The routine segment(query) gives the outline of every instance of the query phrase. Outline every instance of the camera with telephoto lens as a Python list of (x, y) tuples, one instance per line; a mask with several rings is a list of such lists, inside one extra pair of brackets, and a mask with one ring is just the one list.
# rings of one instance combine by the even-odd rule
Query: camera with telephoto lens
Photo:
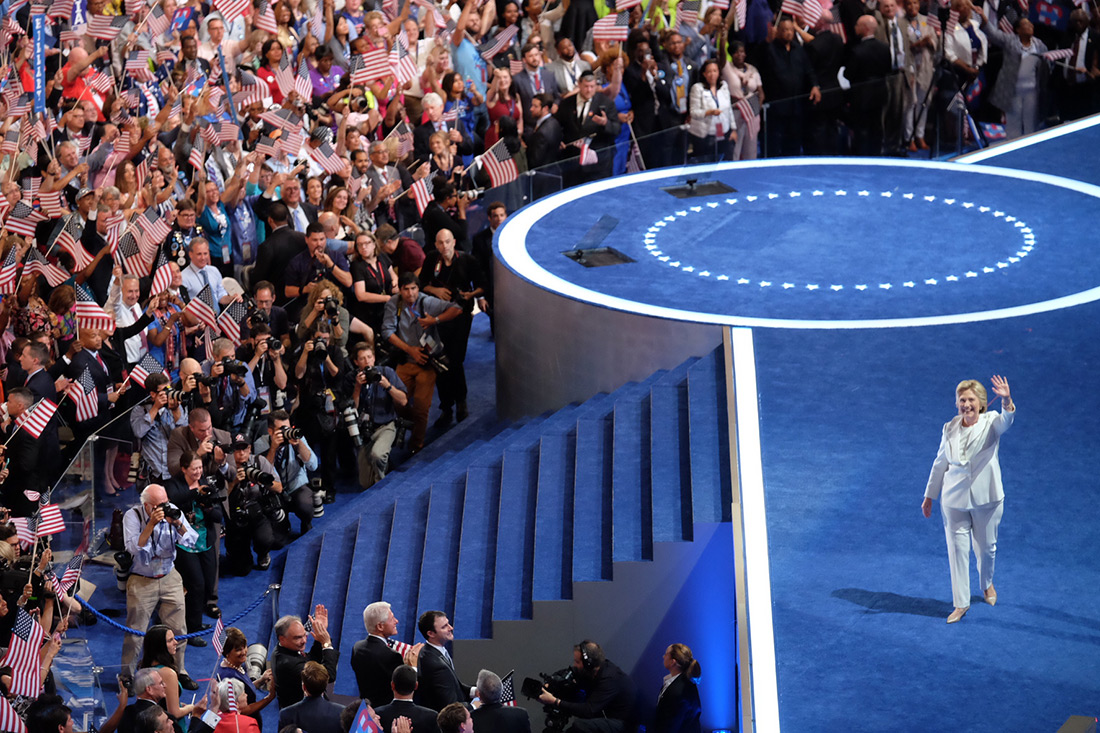
[(302, 430), (296, 427), (290, 426), (282, 426), (281, 431), (284, 441), (300, 440), (303, 436)]
[(253, 482), (265, 487), (269, 487), (273, 485), (275, 481), (275, 476), (262, 470), (259, 466), (248, 464), (242, 468), (245, 481)]
[[(523, 682), (521, 690), (522, 694), (530, 699), (537, 699), (541, 693), (544, 687), (556, 698), (571, 701), (578, 699), (580, 691), (579, 685), (572, 668), (566, 668), (550, 674), (540, 673), (541, 681), (528, 677)], [(554, 707), (544, 705), (543, 709), (546, 716), (544, 731), (562, 731), (566, 728), (571, 716)]]
[(340, 413), (346, 429), (353, 442), (354, 445), (357, 449), (363, 445), (359, 424), (359, 416), (358, 411), (353, 403), (349, 400), (344, 400), (340, 409)]
[(186, 391), (176, 388), (167, 390), (168, 400), (174, 400), (180, 405), (187, 408), (192, 408), (195, 397), (195, 393), (192, 391)]
[(339, 315), (339, 304), (335, 298), (331, 296), (328, 296), (323, 299), (324, 310), (327, 316), (334, 318)]
[(269, 336), (266, 340), (268, 347), (269, 351), (276, 352), (282, 349), (282, 342), (277, 338), (273, 336)]
[(325, 340), (320, 338), (315, 338), (313, 341), (313, 351), (312, 356), (319, 358), (324, 358), (327, 354), (327, 344)]
[(240, 377), (245, 377), (249, 371), (247, 365), (242, 362), (232, 358), (222, 358), (221, 362), (223, 369), (224, 375), (228, 375)]
[(155, 507), (162, 510), (166, 520), (179, 520), (182, 516), (182, 511), (177, 507), (171, 503), (166, 501)]

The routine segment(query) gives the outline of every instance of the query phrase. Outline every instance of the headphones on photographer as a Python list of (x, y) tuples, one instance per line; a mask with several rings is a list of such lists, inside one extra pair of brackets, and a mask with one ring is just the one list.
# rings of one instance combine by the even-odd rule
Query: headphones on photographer
[(587, 639), (580, 642), (577, 647), (581, 657), (582, 668), (586, 671), (591, 671), (596, 667), (596, 663), (588, 652), (586, 646), (595, 643)]

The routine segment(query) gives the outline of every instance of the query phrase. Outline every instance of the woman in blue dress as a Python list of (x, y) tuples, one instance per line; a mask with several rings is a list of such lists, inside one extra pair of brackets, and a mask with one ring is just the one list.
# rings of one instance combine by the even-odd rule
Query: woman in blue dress
[(631, 125), (633, 118), (631, 101), (625, 86), (622, 82), (624, 69), (628, 60), (626, 54), (617, 48), (613, 48), (603, 54), (597, 62), (597, 78), (601, 85), (601, 91), (614, 101), (622, 128), (615, 141), (616, 147), (613, 163), (613, 175), (619, 175), (625, 172), (631, 146)]

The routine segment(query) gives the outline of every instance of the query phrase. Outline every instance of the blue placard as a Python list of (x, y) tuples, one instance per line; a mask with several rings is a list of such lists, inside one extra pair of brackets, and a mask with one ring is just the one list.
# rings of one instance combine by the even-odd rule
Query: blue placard
[(32, 17), (33, 35), (33, 47), (34, 93), (34, 106), (35, 112), (44, 114), (46, 110), (45, 99), (45, 70), (44, 66), (45, 38), (45, 15), (35, 13)]

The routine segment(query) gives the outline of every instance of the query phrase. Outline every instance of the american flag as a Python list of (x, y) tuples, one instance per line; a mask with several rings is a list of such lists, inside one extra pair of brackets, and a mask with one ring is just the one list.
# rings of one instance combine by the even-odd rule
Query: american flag
[(17, 616), (8, 651), (1, 664), (11, 667), (11, 682), (8, 693), (36, 697), (42, 688), (39, 652), (44, 633), (43, 629), (31, 615), (22, 607), (18, 607)]
[(305, 139), (305, 131), (299, 128), (294, 130), (284, 130), (282, 135), (276, 143), (276, 150), (289, 156), (299, 156)]
[(17, 530), (17, 536), (20, 544), (24, 549), (28, 549), (33, 546), (36, 540), (38, 517), (35, 515), (30, 517), (13, 518), (11, 521)]
[(352, 86), (366, 85), (376, 79), (390, 75), (389, 58), (385, 48), (373, 50), (363, 55), (353, 55), (349, 62), (349, 72)]
[[(697, 23), (701, 0), (685, 0), (677, 5), (676, 10), (678, 23), (682, 25), (694, 26)], [(623, 10), (617, 2), (616, 10)]]
[(61, 202), (61, 191), (44, 192), (39, 191), (39, 202), (42, 213), (52, 218), (58, 218), (64, 215), (66, 211)]
[(145, 0), (125, 0), (124, 6), (126, 15), (133, 17), (138, 15), (141, 11), (147, 7), (147, 4)]
[(226, 637), (226, 633), (222, 618), (219, 616), (214, 627), (212, 638), (212, 644), (216, 654), (220, 656), (222, 653), (224, 642)]
[(78, 284), (76, 288), (76, 302), (73, 309), (79, 328), (106, 330), (113, 333), (115, 326), (114, 319), (103, 310), (85, 286)]
[(195, 296), (191, 300), (185, 308), (185, 312), (189, 312), (203, 324), (208, 328), (216, 332), (218, 331), (217, 318), (211, 288), (208, 284)]
[(73, 556), (65, 567), (60, 582), (61, 587), (63, 592), (67, 592), (78, 580), (81, 574), (83, 565), (84, 557), (83, 553), (78, 552)]
[(265, 98), (270, 96), (270, 90), (268, 84), (262, 79), (249, 72), (241, 72), (241, 91), (233, 95), (233, 104), (238, 107), (249, 104), (260, 102)]
[(1068, 58), (1074, 53), (1072, 48), (1068, 48), (1064, 49), (1060, 49), (1046, 52), (1042, 54), (1043, 58), (1050, 62), (1054, 62)]
[(756, 94), (741, 98), (736, 103), (736, 107), (745, 123), (748, 136), (754, 136), (758, 134), (760, 129), (760, 120), (759, 116), (760, 106), (759, 98)]
[(26, 255), (23, 274), (28, 275), (34, 273), (38, 273), (44, 276), (51, 287), (56, 287), (68, 280), (71, 276), (65, 269), (60, 266), (47, 261), (38, 250), (31, 248)]
[[(171, 231), (171, 228), (157, 209), (153, 207), (149, 207), (138, 217), (137, 221), (143, 236), (143, 252), (148, 253), (150, 244), (159, 246)], [(152, 257), (147, 258), (152, 262)]]
[(822, 9), (816, 0), (783, 0), (780, 11), (802, 19), (804, 23), (811, 26), (815, 25), (822, 13)]
[(227, 305), (217, 320), (219, 326), (223, 334), (232, 342), (235, 347), (241, 345), (240, 330), (240, 324), (247, 314), (247, 309), (242, 302), (238, 300)]
[(17, 273), (19, 265), (18, 252), (18, 247), (13, 244), (10, 249), (2, 265), (0, 265), (0, 294), (11, 294), (15, 292), (16, 288)]
[(47, 13), (47, 17), (55, 19), (70, 20), (72, 16), (73, 4), (73, 0), (54, 0)]
[(88, 367), (87, 367), (70, 386), (71, 394), (76, 406), (76, 420), (81, 423), (92, 419), (98, 416), (98, 392)]
[(613, 42), (621, 42), (626, 40), (629, 33), (629, 12), (621, 12), (613, 15), (609, 14), (596, 21), (592, 27), (593, 41), (597, 40)]
[(525, 64), (523, 60), (509, 59), (509, 71), (513, 77), (525, 71)]
[(512, 670), (502, 679), (501, 696), (500, 703), (504, 706), (512, 707), (516, 705), (516, 700), (514, 692), (514, 684), (513, 682), (514, 670)]
[[(170, 23), (170, 19), (164, 11), (160, 3), (156, 3), (147, 16), (146, 25), (154, 39), (168, 31)], [(227, 18), (226, 23), (230, 22)]]
[(18, 417), (15, 424), (37, 439), (41, 437), (42, 433), (57, 410), (58, 405), (48, 399), (44, 398)]
[(129, 21), (128, 17), (124, 16), (98, 15), (91, 15), (88, 20), (86, 31), (86, 35), (99, 40), (108, 41), (112, 41), (117, 38), (121, 30)]
[(227, 26), (233, 23), (239, 17), (243, 16), (245, 12), (251, 6), (249, 0), (214, 0), (214, 5), (221, 13)]
[(268, 157), (275, 157), (276, 154), (275, 143), (271, 138), (266, 135), (261, 135), (255, 146), (255, 151), (260, 153)]
[(271, 4), (266, 0), (261, 0), (256, 13), (253, 18), (253, 24), (257, 29), (265, 31), (272, 34), (278, 34), (277, 22)]
[(626, 173), (634, 173), (646, 170), (645, 164), (637, 140), (632, 137), (631, 146), (628, 156), (626, 167)]
[(125, 65), (125, 70), (130, 76), (139, 81), (148, 81), (155, 78), (149, 69), (150, 51), (146, 49), (134, 49), (127, 57)]
[(506, 28), (501, 30), (489, 41), (478, 48), (480, 55), (487, 61), (491, 59), (508, 48), (519, 31), (519, 27), (516, 23)]
[(28, 733), (25, 724), (8, 701), (6, 697), (0, 695), (0, 729), (14, 733)]
[(121, 261), (120, 263), (128, 273), (140, 277), (147, 277), (150, 273), (149, 266), (140, 249), (133, 229), (122, 234), (119, 239), (117, 249)]
[(25, 93), (14, 98), (14, 101), (9, 100), (9, 109), (6, 116), (19, 118), (25, 115), (30, 111), (33, 100), (33, 93)]
[(150, 289), (150, 295), (159, 295), (172, 287), (173, 272), (170, 264), (164, 254), (160, 253)]
[(188, 160), (191, 165), (197, 170), (202, 169), (206, 154), (206, 142), (205, 135), (196, 139), (193, 144), (191, 150)]
[(94, 70), (86, 80), (86, 84), (101, 93), (106, 94), (113, 90), (114, 84), (112, 77), (99, 70)]
[(145, 389), (145, 381), (149, 375), (157, 373), (163, 373), (163, 367), (157, 359), (150, 354), (146, 354), (140, 362), (133, 367), (130, 373), (130, 378), (141, 387)]
[(106, 217), (107, 234), (106, 238), (111, 248), (112, 256), (117, 257), (117, 251), (118, 243), (122, 235), (126, 222), (125, 214), (120, 211)]
[(414, 78), (418, 75), (418, 68), (415, 61), (408, 51), (403, 33), (398, 35), (389, 56), (389, 63), (397, 84), (401, 86)]
[(494, 187), (500, 186), (518, 178), (518, 171), (510, 153), (504, 145), (504, 141), (500, 140), (476, 160), (480, 162), (488, 174)]
[(423, 216), (425, 210), (428, 205), (433, 199), (433, 186), (426, 176), (414, 182), (409, 190), (415, 201), (420, 216)]
[(294, 89), (294, 74), (292, 70), (292, 64), (288, 53), (284, 53), (281, 58), (279, 68), (275, 70), (274, 74), (276, 83), (283, 95), (289, 95)]
[(72, 255), (78, 270), (84, 270), (93, 260), (80, 241), (83, 231), (83, 227), (75, 214), (71, 214), (59, 231), (55, 239), (54, 244)]
[(276, 110), (266, 111), (261, 114), (261, 120), (277, 128), (287, 130), (296, 130), (300, 128), (302, 124), (302, 118), (289, 109), (281, 108)]
[(310, 70), (308, 63), (306, 54), (300, 54), (298, 69), (297, 75), (294, 80), (294, 87), (300, 97), (307, 103), (311, 102), (314, 92)]
[[(413, 148), (413, 132), (407, 123), (402, 119), (398, 123), (390, 132), (386, 137), (384, 142), (389, 140), (392, 137), (396, 139), (398, 146), (397, 158), (402, 160)], [(446, 121), (446, 112), (443, 119)]]
[(0, 145), (0, 152), (8, 154), (17, 154), (20, 148), (19, 143), (19, 130), (13, 129), (9, 129), (6, 133)]
[(38, 512), (38, 520), (36, 534), (39, 538), (47, 535), (56, 534), (65, 531), (65, 525), (59, 505), (50, 502), (50, 492), (48, 492), (40, 498), (40, 504)]
[(46, 217), (31, 207), (27, 202), (20, 200), (11, 210), (5, 223), (6, 228), (10, 232), (25, 236), (35, 236), (35, 226), (38, 222), (45, 221)]
[(826, 26), (828, 30), (838, 35), (843, 43), (847, 44), (847, 35), (840, 13), (839, 5), (834, 5), (830, 12), (830, 19)]
[[(938, 13), (934, 12), (929, 12), (927, 17), (929, 25), (932, 29), (938, 33), (943, 33)], [(958, 21), (958, 12), (954, 10), (949, 12), (946, 31), (948, 33), (953, 33)]]
[(392, 639), (386, 639), (386, 642), (389, 647), (396, 652), (403, 658), (412, 650), (412, 645), (407, 643)]
[(328, 142), (322, 142), (320, 146), (316, 147), (309, 146), (309, 155), (324, 171), (330, 174), (338, 174), (342, 172), (346, 166), (347, 161), (339, 156)]
[(579, 164), (582, 166), (598, 164), (598, 154), (591, 147), (591, 139), (586, 136), (575, 142), (579, 149)]

